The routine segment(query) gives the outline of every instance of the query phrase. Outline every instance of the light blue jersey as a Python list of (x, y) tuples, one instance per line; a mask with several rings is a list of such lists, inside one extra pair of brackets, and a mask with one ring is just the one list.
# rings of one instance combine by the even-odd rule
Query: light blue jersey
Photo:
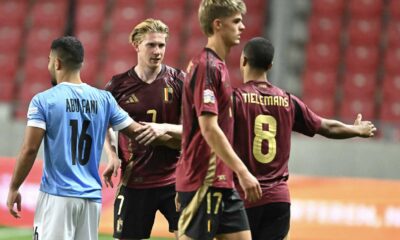
[(44, 143), (44, 167), (40, 190), (53, 195), (83, 198), (90, 199), (97, 202), (101, 202), (101, 182), (98, 170), (106, 132), (110, 125), (116, 130), (120, 130), (130, 125), (133, 121), (126, 112), (122, 110), (109, 92), (97, 89), (86, 84), (73, 84), (64, 82), (46, 91), (37, 94), (31, 101), (28, 112), (28, 126), (38, 127), (45, 130)]

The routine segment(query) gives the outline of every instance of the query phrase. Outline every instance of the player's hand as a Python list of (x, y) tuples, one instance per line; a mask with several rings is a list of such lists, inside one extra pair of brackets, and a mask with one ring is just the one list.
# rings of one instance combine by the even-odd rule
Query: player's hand
[[(15, 217), (16, 218), (21, 218), (21, 217), (19, 212), (21, 212), (21, 196), (18, 190), (10, 190), (8, 194), (7, 201), (7, 207), (11, 215)], [(14, 208), (15, 203), (17, 206), (17, 210), (18, 210), (17, 212)]]
[(250, 202), (252, 202), (256, 201), (261, 198), (262, 194), (262, 191), (259, 183), (257, 179), (247, 170), (245, 172), (241, 173), (237, 173), (239, 183), (244, 191), (245, 195), (244, 198)]
[(167, 130), (165, 128), (163, 124), (144, 122), (140, 122), (143, 126), (136, 132), (140, 132), (140, 134), (134, 139), (137, 141), (141, 144), (147, 145), (151, 144), (154, 140), (161, 136), (165, 134)]
[(373, 137), (377, 129), (376, 128), (370, 121), (362, 121), (362, 115), (360, 114), (358, 114), (355, 120), (354, 125), (354, 126), (358, 128), (360, 132), (360, 137), (368, 138), (369, 137)]
[(110, 186), (112, 189), (114, 186), (111, 178), (112, 176), (116, 177), (118, 173), (118, 169), (120, 168), (120, 160), (117, 158), (112, 158), (108, 163), (106, 168), (103, 172), (103, 178), (104, 184), (108, 187)]

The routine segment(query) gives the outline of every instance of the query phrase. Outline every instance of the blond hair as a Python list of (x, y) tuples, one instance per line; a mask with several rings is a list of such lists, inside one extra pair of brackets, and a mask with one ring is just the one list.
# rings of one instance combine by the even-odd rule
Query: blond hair
[(236, 13), (246, 14), (246, 8), (245, 3), (241, 0), (202, 0), (199, 7), (198, 15), (200, 23), (201, 28), (204, 34), (210, 37), (213, 33), (212, 25), (214, 20), (219, 18), (223, 18), (231, 16)]
[(160, 20), (151, 18), (147, 18), (149, 19), (144, 20), (134, 27), (129, 36), (129, 41), (132, 45), (134, 43), (139, 45), (142, 41), (145, 34), (150, 33), (165, 33), (166, 35), (166, 39), (168, 38), (169, 34), (169, 29), (167, 25)]

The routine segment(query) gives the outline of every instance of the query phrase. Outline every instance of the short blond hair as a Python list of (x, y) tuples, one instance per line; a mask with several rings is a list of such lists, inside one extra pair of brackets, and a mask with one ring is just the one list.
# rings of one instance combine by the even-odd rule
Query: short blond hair
[(129, 35), (129, 41), (132, 45), (134, 43), (139, 45), (142, 41), (145, 34), (150, 33), (165, 33), (166, 35), (166, 40), (168, 39), (169, 33), (169, 29), (167, 25), (160, 20), (151, 18), (149, 18), (145, 20), (136, 25)]
[(236, 13), (246, 14), (246, 7), (245, 3), (241, 0), (202, 0), (199, 7), (198, 14), (199, 19), (201, 28), (205, 35), (210, 36), (213, 34), (213, 30), (212, 25), (214, 20), (219, 18), (223, 18), (231, 16)]

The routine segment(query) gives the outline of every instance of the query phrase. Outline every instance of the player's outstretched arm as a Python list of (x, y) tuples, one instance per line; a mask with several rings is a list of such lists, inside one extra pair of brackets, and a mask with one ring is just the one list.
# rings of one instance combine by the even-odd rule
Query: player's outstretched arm
[(113, 183), (111, 179), (112, 176), (116, 177), (118, 173), (118, 169), (120, 168), (120, 160), (117, 154), (116, 145), (116, 141), (117, 141), (114, 136), (115, 136), (113, 131), (110, 127), (107, 132), (105, 141), (104, 145), (104, 149), (108, 160), (108, 164), (103, 172), (103, 179), (104, 183), (108, 188), (109, 186), (112, 188), (114, 187)]
[[(40, 128), (28, 126), (25, 131), (25, 136), (21, 150), (16, 162), (13, 175), (10, 183), (8, 196), (7, 199), (7, 207), (9, 210), (10, 214), (16, 218), (20, 218), (21, 204), (21, 196), (19, 192), (19, 189), (21, 185), (25, 180), (31, 169), (33, 165), (46, 130)], [(14, 208), (15, 203), (17, 206), (17, 212)]]
[(374, 124), (369, 121), (362, 121), (362, 115), (358, 114), (355, 121), (353, 125), (349, 125), (336, 120), (328, 119), (322, 119), (321, 126), (319, 130), (318, 129), (318, 134), (322, 135), (328, 138), (339, 139), (343, 139), (355, 137), (361, 137), (366, 138), (373, 137), (376, 130)]
[(243, 189), (245, 193), (245, 199), (252, 201), (256, 201), (261, 197), (262, 191), (258, 181), (248, 170), (247, 168), (234, 151), (228, 140), (223, 132), (220, 128), (217, 121), (218, 117), (215, 115), (210, 114), (206, 114), (199, 117), (199, 125), (203, 136), (210, 147), (224, 162), (225, 164), (235, 172)]

